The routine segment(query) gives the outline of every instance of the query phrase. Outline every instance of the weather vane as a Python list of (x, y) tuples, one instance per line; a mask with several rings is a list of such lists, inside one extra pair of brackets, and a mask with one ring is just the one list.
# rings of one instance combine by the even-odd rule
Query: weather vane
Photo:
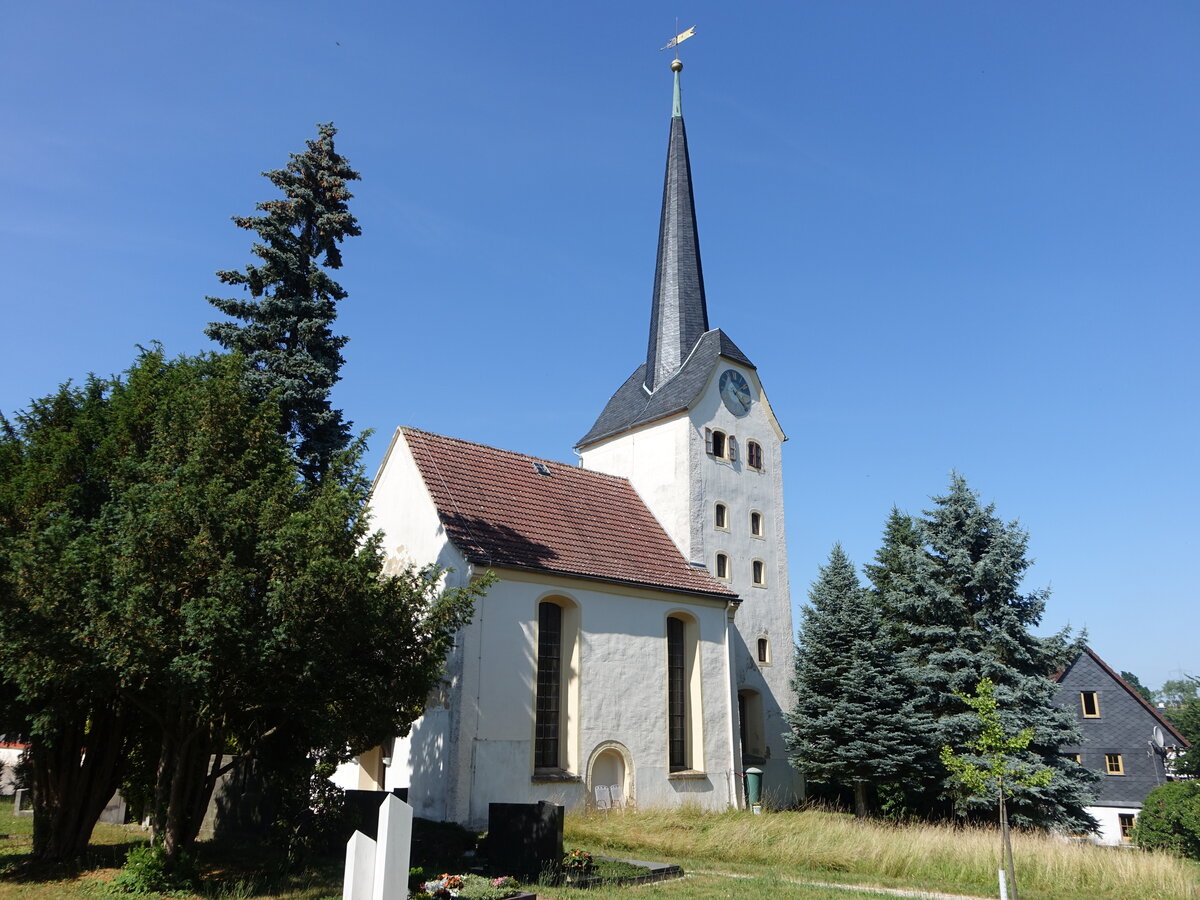
[[(678, 45), (695, 35), (695, 25), (682, 32), (678, 32), (678, 18), (676, 21), (676, 28), (677, 34), (664, 46), (660, 48), (660, 51), (675, 48), (675, 60), (677, 64), (679, 60), (679, 54)], [(673, 63), (672, 67), (674, 70), (675, 66)]]

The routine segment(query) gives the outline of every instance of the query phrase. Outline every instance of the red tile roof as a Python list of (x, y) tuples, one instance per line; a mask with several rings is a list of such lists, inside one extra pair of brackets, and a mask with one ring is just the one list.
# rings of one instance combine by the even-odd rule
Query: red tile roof
[[(473, 564), (533, 570), (734, 600), (738, 596), (704, 571), (689, 565), (627, 479), (409, 428), (400, 428), (452, 542)], [(537, 467), (542, 466), (550, 474), (540, 474)]]

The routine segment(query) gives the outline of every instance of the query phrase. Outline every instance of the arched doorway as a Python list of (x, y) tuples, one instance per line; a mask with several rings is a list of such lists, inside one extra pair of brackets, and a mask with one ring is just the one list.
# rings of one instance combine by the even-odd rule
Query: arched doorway
[(633, 804), (633, 788), (634, 784), (632, 759), (627, 748), (618, 742), (610, 741), (598, 745), (593, 752), (587, 768), (588, 802), (594, 809), (627, 808)]

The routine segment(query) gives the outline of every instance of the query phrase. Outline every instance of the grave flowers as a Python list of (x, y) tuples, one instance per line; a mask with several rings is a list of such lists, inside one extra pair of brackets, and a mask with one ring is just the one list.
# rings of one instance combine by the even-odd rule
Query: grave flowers
[(446, 873), (439, 878), (423, 882), (412, 896), (415, 900), (423, 898), (433, 898), (433, 900), (446, 900), (451, 897), (460, 900), (503, 900), (507, 898), (532, 896), (522, 892), (516, 880), (511, 877), (487, 878), (472, 874), (457, 875)]
[(594, 863), (592, 855), (586, 851), (577, 848), (569, 851), (564, 855), (561, 866), (565, 878), (568, 883), (578, 882), (587, 879), (594, 867)]

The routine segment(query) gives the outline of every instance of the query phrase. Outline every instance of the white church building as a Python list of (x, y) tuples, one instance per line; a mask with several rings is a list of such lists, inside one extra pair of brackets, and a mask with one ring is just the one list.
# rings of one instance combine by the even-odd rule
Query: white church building
[(720, 330), (709, 327), (679, 86), (680, 62), (674, 61), (674, 96), (646, 361), (620, 386), (577, 446), (581, 465), (569, 465), (403, 427), (397, 430), (376, 478), (372, 498), (373, 526), (383, 532), (386, 552), (398, 563), (434, 563), (451, 569), (450, 584), (461, 584), (489, 570), (498, 577), (455, 642), (439, 692), (406, 737), (365, 754), (338, 772), (341, 785), (369, 789), (405, 788), (417, 816), (478, 826), (487, 822), (489, 803), (549, 800), (575, 809), (602, 800), (645, 808), (688, 803), (715, 810), (744, 806), (743, 773), (753, 765), (763, 771), (764, 794), (783, 804), (802, 796), (802, 780), (787, 764), (783, 741), (794, 655), (781, 468), (784, 437), (752, 361)]

